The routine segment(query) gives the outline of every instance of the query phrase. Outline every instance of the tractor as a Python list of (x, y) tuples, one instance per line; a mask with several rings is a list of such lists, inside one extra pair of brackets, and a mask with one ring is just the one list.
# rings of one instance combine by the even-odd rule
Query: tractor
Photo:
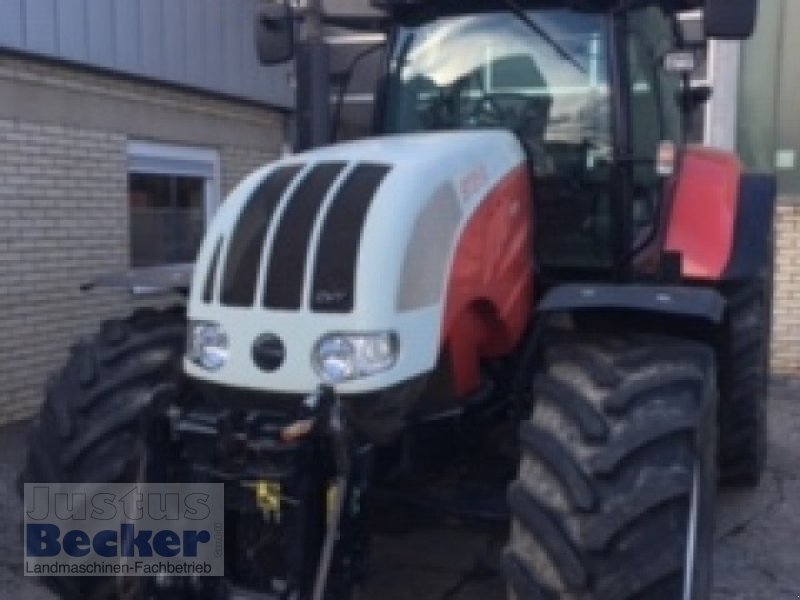
[[(271, 4), (256, 23), (258, 51), (265, 65), (297, 59), (299, 150), (252, 173), (229, 195), (208, 229), (189, 280), (168, 268), (128, 273), (118, 283), (181, 288), (186, 300), (180, 307), (138, 310), (127, 319), (107, 322), (95, 336), (76, 345), (64, 368), (50, 381), (30, 446), (22, 481), (105, 482), (176, 481), (225, 483), (225, 578), (142, 577), (124, 585), (110, 577), (51, 577), (47, 583), (67, 599), (134, 598), (212, 598), (351, 599), (367, 576), (372, 525), (396, 508), (503, 520), (509, 532), (498, 566), (509, 598), (520, 600), (709, 600), (711, 592), (715, 492), (719, 483), (756, 486), (765, 467), (775, 189), (772, 176), (747, 173), (733, 154), (687, 143), (687, 118), (710, 94), (689, 84), (695, 48), (679, 26), (679, 12), (704, 9), (704, 39), (744, 40), (754, 33), (757, 0), (376, 0), (369, 15), (329, 16), (316, 5)], [(322, 31), (327, 26), (380, 29), (386, 36), (384, 69), (376, 89), (373, 137), (335, 144), (330, 135), (331, 86)]]

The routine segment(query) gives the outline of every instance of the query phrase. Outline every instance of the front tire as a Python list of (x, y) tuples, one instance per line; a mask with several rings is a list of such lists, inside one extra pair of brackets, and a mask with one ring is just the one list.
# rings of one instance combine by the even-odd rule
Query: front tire
[[(49, 383), (39, 418), (30, 436), (27, 464), (20, 476), (20, 483), (123, 483), (140, 481), (148, 453), (148, 438), (159, 400), (177, 393), (183, 379), (181, 365), (186, 335), (185, 313), (182, 307), (163, 311), (139, 310), (127, 319), (106, 322), (93, 338), (74, 347), (65, 366)], [(96, 600), (119, 596), (124, 580), (105, 577), (47, 577), (44, 582), (66, 600)], [(159, 457), (160, 461), (167, 462), (167, 457)]]
[(533, 415), (521, 427), (522, 460), (518, 478), (508, 490), (513, 526), (504, 561), (511, 599), (520, 600), (706, 600), (710, 597), (715, 477), (716, 413), (716, 383), (713, 351), (703, 345), (664, 338), (608, 338), (567, 342), (550, 348), (543, 372), (535, 379)]

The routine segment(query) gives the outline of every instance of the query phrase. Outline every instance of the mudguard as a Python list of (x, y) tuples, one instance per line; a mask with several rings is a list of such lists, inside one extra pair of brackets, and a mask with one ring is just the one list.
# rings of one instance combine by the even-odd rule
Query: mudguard
[(741, 181), (738, 208), (736, 218), (733, 250), (727, 266), (723, 274), (723, 279), (727, 281), (744, 281), (759, 276), (772, 258), (771, 244), (774, 240), (774, 232), (777, 191), (777, 183), (774, 175), (762, 174), (745, 174)]
[(708, 148), (691, 147), (684, 155), (678, 179), (667, 230), (665, 251), (680, 254), (682, 261), (682, 274), (685, 279), (712, 282), (751, 278), (760, 272), (770, 257), (769, 248), (772, 238), (777, 190), (775, 179), (772, 175), (744, 174), (739, 160), (732, 154)]
[(735, 155), (712, 149), (691, 146), (684, 154), (672, 204), (665, 243), (665, 251), (678, 254), (682, 257), (682, 276), (689, 280), (719, 281), (728, 265), (734, 245), (734, 234), (741, 176), (741, 164)]
[[(364, 393), (384, 389), (433, 370), (452, 337), (459, 390), (475, 385), (477, 357), (502, 350), (518, 340), (528, 322), (533, 270), (529, 186), (524, 152), (515, 137), (507, 132), (485, 130), (386, 137), (333, 146), (289, 157), (261, 169), (242, 182), (223, 205), (209, 229), (199, 254), (189, 299), (189, 319), (216, 322), (228, 332), (230, 360), (213, 374), (186, 360), (185, 368), (189, 376), (227, 386), (267, 391), (309, 393), (321, 382), (310, 361), (315, 344), (326, 334), (393, 331), (399, 339), (400, 355), (392, 370), (337, 386), (341, 393)], [(278, 337), (285, 346), (285, 359), (278, 369), (267, 372), (257, 366), (252, 357), (255, 341), (266, 333)]]
[(692, 288), (688, 287), (630, 284), (565, 284), (549, 290), (537, 307), (537, 311), (542, 313), (598, 309), (619, 309), (705, 319), (719, 324), (723, 319), (725, 308), (725, 301), (719, 292), (710, 288)]

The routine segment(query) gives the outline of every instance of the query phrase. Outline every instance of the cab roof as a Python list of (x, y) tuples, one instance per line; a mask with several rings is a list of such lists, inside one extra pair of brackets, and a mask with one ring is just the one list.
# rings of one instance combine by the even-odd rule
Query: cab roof
[(661, 6), (666, 12), (671, 14), (694, 9), (703, 9), (706, 38), (741, 40), (752, 37), (757, 18), (759, 0), (372, 0), (373, 6), (398, 19), (419, 17), (426, 14), (461, 13), (495, 10), (506, 10), (518, 8), (561, 8), (592, 12), (604, 12), (614, 9), (622, 10), (648, 6)]
[[(705, 0), (515, 0), (515, 4), (525, 8), (550, 7), (556, 8), (560, 7), (593, 12), (604, 12), (616, 7), (630, 7), (638, 5), (660, 5), (669, 12), (677, 12), (701, 8), (705, 6)], [(493, 8), (503, 9), (509, 6), (502, 0), (372, 0), (373, 6), (389, 12), (405, 12), (419, 8), (459, 10), (467, 11), (472, 10), (485, 10)]]

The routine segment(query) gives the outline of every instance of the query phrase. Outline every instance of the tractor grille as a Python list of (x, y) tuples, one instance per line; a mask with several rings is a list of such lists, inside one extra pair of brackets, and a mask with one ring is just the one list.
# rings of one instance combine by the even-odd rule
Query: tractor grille
[(285, 211), (277, 230), (267, 272), (267, 279), (264, 294), (264, 306), (271, 309), (296, 310), (301, 308), (304, 287), (305, 269), (314, 225), (324, 200), (346, 165), (345, 163), (322, 163), (313, 168), (296, 189)]
[(240, 216), (230, 241), (224, 275), (222, 290), (222, 305), (243, 307), (250, 306), (254, 303), (258, 275), (264, 243), (275, 213), (282, 197), (302, 168), (302, 164), (278, 169), (265, 179), (252, 195)]
[[(221, 276), (220, 304), (233, 307), (254, 307), (257, 301), (257, 288), (260, 275), (264, 272), (263, 307), (275, 310), (301, 311), (306, 290), (310, 290), (312, 311), (348, 314), (354, 309), (357, 260), (364, 225), (376, 192), (391, 169), (388, 165), (366, 163), (352, 166), (344, 162), (322, 162), (307, 168), (303, 163), (280, 167), (270, 173), (246, 202), (226, 246), (223, 239), (219, 241), (205, 279), (203, 301), (208, 304), (214, 303), (215, 281)], [(311, 281), (305, 281), (309, 260), (313, 266)], [(264, 247), (272, 239), (270, 252), (264, 253)], [(316, 230), (319, 230), (318, 244), (313, 248)]]
[(322, 230), (313, 280), (312, 297), (311, 303), (313, 311), (324, 312), (352, 312), (354, 302), (355, 274), (359, 248), (367, 213), (377, 190), (390, 170), (390, 167), (381, 165), (361, 165), (353, 171), (338, 193), (328, 213)]

